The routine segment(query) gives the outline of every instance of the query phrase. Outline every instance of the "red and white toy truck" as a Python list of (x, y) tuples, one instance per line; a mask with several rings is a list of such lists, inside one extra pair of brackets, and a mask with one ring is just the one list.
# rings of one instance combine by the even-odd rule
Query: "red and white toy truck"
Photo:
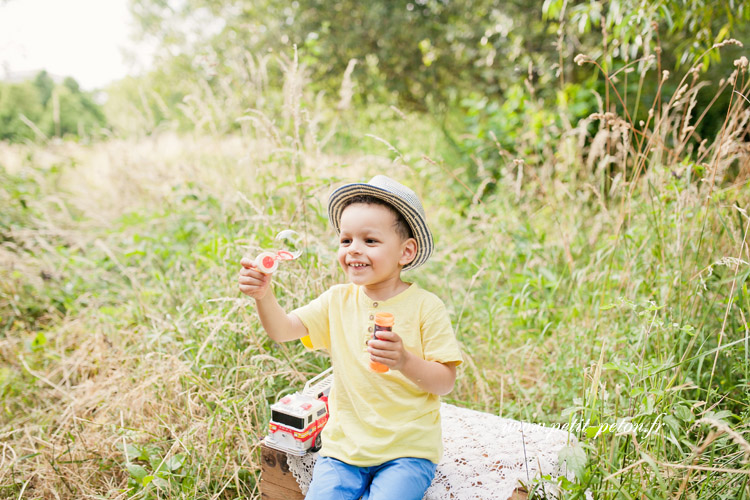
[(319, 450), (321, 446), (321, 433), (328, 420), (328, 414), (327, 401), (333, 381), (332, 368), (329, 369), (308, 381), (302, 391), (285, 396), (271, 406), (272, 415), (269, 425), (269, 432), (263, 442), (269, 447), (296, 456), (303, 456), (308, 450), (314, 452)]

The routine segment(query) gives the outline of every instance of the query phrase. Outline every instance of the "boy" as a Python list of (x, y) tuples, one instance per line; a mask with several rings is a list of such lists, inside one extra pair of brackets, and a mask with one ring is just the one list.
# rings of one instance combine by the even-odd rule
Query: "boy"
[[(452, 391), (461, 355), (444, 305), (436, 296), (402, 280), (400, 272), (422, 265), (432, 253), (433, 243), (421, 202), (411, 190), (386, 176), (376, 176), (367, 184), (348, 184), (337, 189), (330, 195), (328, 208), (329, 220), (339, 235), (338, 261), (350, 283), (333, 287), (307, 305), (286, 314), (269, 290), (271, 276), (259, 273), (250, 259), (242, 259), (239, 283), (242, 292), (255, 299), (261, 322), (269, 337), (278, 342), (306, 338), (313, 347), (328, 349), (334, 368), (334, 383), (329, 398), (330, 418), (323, 432), (323, 444), (306, 500), (352, 499), (387, 500), (422, 499), (434, 476), (442, 451), (439, 396)], [(396, 318), (392, 331), (379, 331), (375, 340), (372, 336), (375, 313), (389, 312)], [(369, 370), (370, 361), (384, 363), (390, 370), (382, 374)]]

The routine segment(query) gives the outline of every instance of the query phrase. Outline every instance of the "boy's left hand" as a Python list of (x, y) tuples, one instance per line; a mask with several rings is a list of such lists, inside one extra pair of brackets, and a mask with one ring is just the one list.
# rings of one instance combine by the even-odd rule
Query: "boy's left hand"
[(399, 335), (391, 331), (377, 331), (377, 339), (372, 339), (368, 341), (368, 351), (371, 361), (379, 362), (394, 370), (401, 370), (406, 362), (408, 354)]

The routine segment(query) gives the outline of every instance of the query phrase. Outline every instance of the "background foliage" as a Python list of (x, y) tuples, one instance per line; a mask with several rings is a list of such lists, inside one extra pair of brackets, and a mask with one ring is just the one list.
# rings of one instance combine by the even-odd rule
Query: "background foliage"
[[(332, 186), (384, 172), (415, 188), (426, 205), (436, 241), (436, 255), (410, 279), (442, 296), (448, 307), (466, 359), (449, 402), (525, 421), (548, 424), (587, 422), (561, 456), (577, 480), (558, 483), (563, 498), (750, 498), (748, 298), (750, 141), (747, 66), (748, 5), (740, 2), (662, 1), (508, 2), (501, 8), (488, 2), (293, 2), (133, 0), (145, 36), (158, 38), (164, 50), (154, 72), (113, 84), (101, 109), (70, 80), (57, 84), (42, 73), (32, 82), (0, 84), (0, 249), (0, 498), (259, 498), (259, 438), (266, 430), (269, 403), (327, 366), (327, 357), (293, 344), (275, 345), (263, 333), (251, 303), (236, 291), (237, 260), (271, 246), (276, 232), (292, 226), (306, 237), (306, 254), (276, 275), (276, 294), (286, 308), (306, 302), (340, 279), (324, 208)], [(618, 421), (659, 427), (653, 435), (597, 431)], [(540, 498), (543, 478), (526, 486)]]
[(72, 136), (78, 138), (101, 137), (103, 133), (102, 129), (106, 124), (106, 119), (102, 110), (88, 93), (82, 91), (75, 80), (67, 76), (61, 84), (56, 84), (46, 72), (42, 70), (33, 80), (19, 83), (0, 83), (0, 140), (15, 142), (26, 140), (45, 140), (50, 137)]

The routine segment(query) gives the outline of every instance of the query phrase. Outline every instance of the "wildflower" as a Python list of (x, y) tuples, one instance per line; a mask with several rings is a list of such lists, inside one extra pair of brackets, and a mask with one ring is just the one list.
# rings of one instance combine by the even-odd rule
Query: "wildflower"
[(670, 73), (668, 70), (663, 70), (662, 73), (662, 82), (666, 81), (669, 77)]
[(700, 156), (704, 154), (707, 149), (708, 139), (703, 139), (699, 145), (698, 150), (698, 156)]
[(742, 71), (743, 71), (747, 70), (749, 63), (748, 59), (745, 55), (734, 61), (733, 65)]
[(681, 104), (681, 100), (686, 92), (688, 88), (688, 84), (684, 84), (677, 92), (675, 96), (674, 97), (674, 102), (673, 106), (676, 107), (680, 105)]
[(574, 61), (577, 65), (581, 66), (585, 63), (591, 61), (591, 58), (587, 55), (583, 54), (579, 54), (575, 56)]
[(728, 45), (736, 45), (740, 47), (743, 47), (743, 43), (735, 39), (728, 39), (724, 41), (713, 45), (712, 48), (721, 48)]

